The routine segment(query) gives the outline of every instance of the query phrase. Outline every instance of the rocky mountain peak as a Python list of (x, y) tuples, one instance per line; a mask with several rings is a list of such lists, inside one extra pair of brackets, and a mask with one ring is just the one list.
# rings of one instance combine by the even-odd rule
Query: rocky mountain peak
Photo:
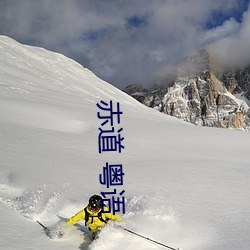
[(244, 87), (249, 86), (250, 73), (242, 70), (241, 73), (229, 72), (221, 74), (215, 74), (211, 66), (210, 54), (207, 49), (203, 49), (189, 57), (178, 67), (176, 79), (171, 86), (167, 86), (155, 87), (148, 91), (138, 91), (130, 94), (139, 101), (148, 106), (156, 109), (168, 115), (174, 116), (197, 125), (216, 127), (243, 129), (248, 129), (250, 126), (250, 111), (249, 107), (245, 101), (237, 98), (233, 95), (237, 91), (247, 93)]
[(177, 77), (193, 77), (197, 75), (201, 75), (206, 73), (206, 72), (210, 70), (210, 64), (209, 53), (206, 49), (202, 49), (190, 57), (189, 57), (178, 67), (177, 72)]

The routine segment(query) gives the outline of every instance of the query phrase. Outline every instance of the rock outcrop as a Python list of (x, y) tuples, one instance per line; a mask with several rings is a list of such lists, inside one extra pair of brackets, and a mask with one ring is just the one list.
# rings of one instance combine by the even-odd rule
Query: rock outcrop
[[(168, 86), (155, 87), (148, 91), (141, 87), (129, 93), (139, 101), (148, 106), (156, 109), (168, 115), (174, 116), (197, 125), (228, 128), (243, 129), (248, 129), (250, 126), (250, 109), (245, 101), (237, 98), (232, 94), (241, 93), (246, 97), (250, 97), (249, 84), (249, 73), (250, 69), (243, 71), (228, 72), (222, 74), (216, 75), (211, 68), (209, 54), (207, 50), (203, 49), (194, 55), (188, 58), (177, 70), (177, 76), (174, 82), (170, 87)], [(130, 89), (133, 89), (131, 84)]]

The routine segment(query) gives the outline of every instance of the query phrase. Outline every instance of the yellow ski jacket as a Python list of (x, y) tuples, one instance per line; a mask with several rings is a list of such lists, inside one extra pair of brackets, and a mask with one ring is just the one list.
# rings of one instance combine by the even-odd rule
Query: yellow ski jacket
[[(94, 233), (107, 224), (104, 221), (105, 221), (111, 220), (114, 221), (121, 221), (121, 217), (118, 215), (117, 214), (113, 215), (113, 212), (101, 213), (101, 216), (104, 222), (98, 218), (98, 214), (101, 210), (101, 208), (98, 212), (94, 212), (89, 209), (88, 206), (85, 208), (89, 214), (89, 216), (88, 221), (85, 221), (86, 224), (91, 232)], [(85, 220), (85, 210), (83, 209), (73, 216), (67, 221), (67, 224), (69, 224), (73, 225), (82, 220)], [(104, 207), (104, 211), (108, 211), (109, 210), (108, 207)]]

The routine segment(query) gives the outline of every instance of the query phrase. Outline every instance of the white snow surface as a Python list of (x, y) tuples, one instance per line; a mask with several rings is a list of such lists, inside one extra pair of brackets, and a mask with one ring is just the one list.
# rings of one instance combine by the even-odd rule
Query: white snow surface
[[(1, 220), (0, 249), (8, 250), (19, 249), (43, 249), (136, 250), (163, 249), (165, 248), (115, 227), (111, 222), (103, 229), (98, 239), (91, 243), (85, 233), (84, 222), (66, 229), (65, 236), (61, 239), (48, 237), (36, 221), (37, 219), (53, 230), (56, 226), (65, 224), (57, 215), (68, 218), (86, 206), (89, 196), (108, 190), (98, 180), (106, 163), (123, 165), (124, 177), (124, 184), (116, 189), (125, 189), (126, 205), (126, 213), (122, 215), (121, 225), (133, 231), (172, 247), (187, 250), (250, 250), (250, 161), (249, 150), (250, 136), (248, 132), (194, 126), (163, 114), (142, 105), (124, 93), (100, 79), (87, 69), (62, 55), (39, 48), (22, 45), (7, 37), (0, 35), (0, 204)], [(97, 105), (101, 100), (119, 102), (122, 112), (120, 125), (115, 124), (115, 131), (122, 127), (123, 144), (126, 148), (120, 152), (98, 152), (98, 135), (102, 120), (97, 119)]]

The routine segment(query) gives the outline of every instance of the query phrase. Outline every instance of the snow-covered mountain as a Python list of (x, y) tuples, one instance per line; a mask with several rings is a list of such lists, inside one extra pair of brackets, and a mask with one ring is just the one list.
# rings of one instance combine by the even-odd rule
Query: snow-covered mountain
[(216, 74), (219, 80), (224, 83), (228, 91), (231, 93), (240, 95), (242, 97), (240, 98), (245, 97), (248, 103), (250, 103), (250, 66), (247, 66), (247, 67), (235, 69), (228, 70), (224, 70), (224, 72), (219, 72)]
[(194, 124), (212, 127), (234, 128), (241, 129), (249, 129), (250, 125), (250, 109), (247, 103), (250, 102), (248, 99), (250, 86), (249, 75), (249, 68), (242, 70), (229, 71), (222, 73), (216, 71), (213, 67), (208, 50), (203, 49), (188, 58), (177, 70), (177, 76), (174, 82), (171, 86), (158, 86), (148, 91), (139, 89), (132, 85), (124, 89), (124, 92), (128, 93), (147, 106), (152, 107), (164, 113), (181, 119)]
[[(158, 245), (114, 227), (110, 224), (102, 231), (99, 238), (92, 243), (84, 234), (86, 230), (83, 222), (79, 225), (68, 229), (62, 239), (49, 239), (35, 220), (39, 220), (52, 229), (59, 220), (58, 215), (67, 218), (73, 215), (86, 205), (90, 195), (109, 190), (98, 181), (106, 163), (123, 164), (124, 180), (123, 187), (126, 200), (126, 213), (122, 215), (122, 225), (131, 230), (175, 248), (180, 247), (186, 250), (233, 250), (237, 249), (248, 250), (250, 245), (249, 234), (250, 203), (249, 198), (250, 193), (249, 148), (250, 134), (241, 131), (217, 129), (194, 126), (156, 111), (141, 104), (131, 97), (98, 78), (91, 72), (65, 56), (39, 48), (22, 45), (8, 37), (0, 36), (0, 203), (1, 221), (0, 248), (6, 250), (21, 249), (54, 249), (111, 250), (164, 249)], [(101, 101), (119, 103), (122, 112), (121, 121), (124, 150), (120, 152), (98, 152), (98, 139), (101, 122), (97, 117), (98, 107), (95, 105)], [(115, 125), (115, 131), (121, 126)]]

